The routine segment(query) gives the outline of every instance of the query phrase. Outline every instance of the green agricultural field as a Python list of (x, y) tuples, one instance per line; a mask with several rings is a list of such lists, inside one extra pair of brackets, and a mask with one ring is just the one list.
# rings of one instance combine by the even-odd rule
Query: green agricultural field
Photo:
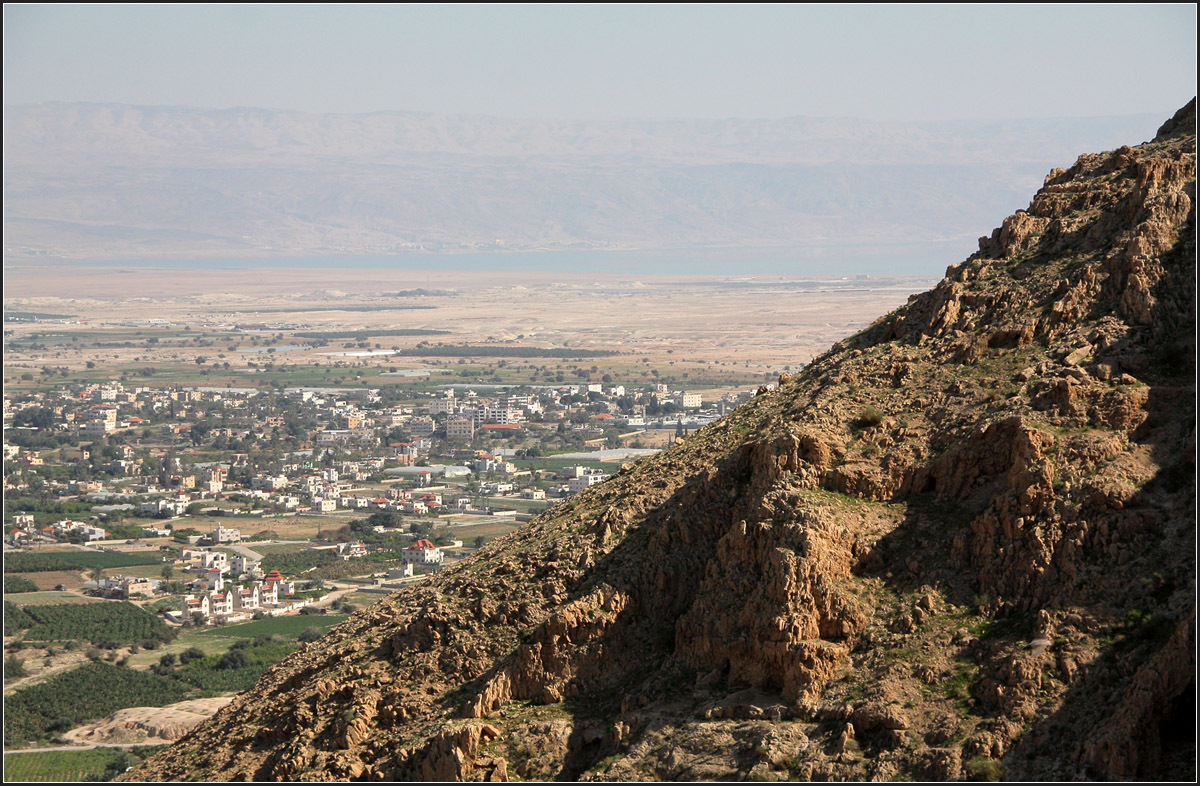
[(6, 595), (6, 599), (19, 606), (61, 604), (84, 604), (105, 603), (104, 599), (78, 595), (70, 593), (50, 590), (46, 591), (30, 592)]
[(508, 497), (490, 497), (486, 498), (489, 507), (500, 509), (513, 509), (521, 512), (540, 513), (552, 505), (556, 500), (529, 500), (514, 496)]
[(273, 617), (232, 625), (200, 629), (197, 637), (246, 638), (280, 635), (292, 640), (307, 628), (316, 627), (324, 631), (329, 629), (346, 619), (347, 615), (333, 614), (323, 615), (292, 615)]
[(5, 553), (4, 560), (4, 573), (30, 573), (46, 571), (56, 571), (79, 570), (83, 568), (73, 561), (62, 558), (70, 552), (60, 551), (51, 552), (45, 551), (37, 552), (17, 552)]
[[(162, 568), (165, 563), (158, 562), (154, 564), (130, 566), (117, 569), (109, 570), (106, 575), (111, 576), (117, 575), (124, 576), (157, 579), (162, 579)], [(179, 569), (175, 567), (175, 572), (174, 579), (181, 579), (181, 573)]]
[(78, 668), (52, 675), (44, 681), (4, 696), (4, 734), (5, 744), (44, 740), (87, 721), (104, 717), (119, 709), (137, 706), (163, 706), (183, 699), (190, 690), (188, 686), (174, 679), (105, 663), (89, 663)]
[(227, 652), (219, 656), (204, 656), (179, 667), (172, 672), (173, 676), (197, 689), (200, 696), (210, 696), (247, 690), (273, 665), (301, 646), (294, 642), (263, 639), (242, 639), (233, 643)]
[[(98, 646), (140, 643), (148, 640), (171, 641), (177, 634), (155, 615), (133, 604), (126, 602), (110, 602), (95, 604), (60, 603), (22, 606), (21, 612), (26, 619), (11, 623), (25, 630), (24, 637), (25, 641), (60, 641), (73, 639), (89, 641)], [(11, 602), (6, 600), (6, 613)], [(12, 621), (6, 619), (6, 625)]]
[(262, 563), (262, 569), (266, 571), (277, 569), (286, 576), (292, 576), (314, 567), (334, 564), (340, 560), (332, 549), (308, 550), (300, 552), (280, 552), (265, 554)]
[(463, 541), (464, 545), (469, 546), (473, 545), (474, 539), (481, 536), (485, 538), (486, 542), (507, 534), (518, 528), (521, 524), (510, 521), (496, 521), (479, 524), (472, 524), (453, 528), (449, 530), (451, 537)]
[[(199, 338), (203, 339), (227, 341), (231, 333), (179, 329), (127, 328), (117, 328), (97, 330), (63, 328), (36, 331), (13, 341), (25, 344), (32, 343), (45, 344), (60, 343), (75, 346), (86, 346), (130, 342), (141, 345), (151, 338), (158, 340), (183, 338), (188, 339)], [(174, 345), (166, 344), (163, 348)]]
[(23, 608), (16, 605), (11, 601), (6, 598), (4, 601), (4, 612), (3, 616), (4, 628), (4, 637), (18, 635), (21, 630), (28, 628), (35, 624), (35, 620), (24, 611)]
[(158, 551), (135, 552), (103, 552), (72, 549), (64, 550), (29, 552), (18, 552), (5, 555), (4, 566), (4, 573), (21, 573), (48, 570), (68, 570), (72, 568), (87, 569), (100, 568), (104, 569), (161, 563), (161, 556)]
[(26, 311), (6, 310), (4, 315), (7, 320), (15, 321), (20, 320), (53, 320), (70, 319), (76, 315)]
[(109, 773), (121, 772), (165, 746), (138, 746), (133, 748), (106, 747), (74, 751), (52, 751), (19, 753), (6, 753), (4, 757), (4, 782), (60, 782), (65, 783), (107, 780)]
[(262, 544), (254, 543), (249, 546), (252, 550), (264, 555), (273, 554), (284, 554), (301, 552), (309, 549), (308, 543), (280, 543)]
[(158, 663), (163, 655), (169, 653), (179, 654), (193, 647), (199, 648), (205, 655), (220, 655), (227, 651), (233, 642), (229, 639), (205, 635), (209, 629), (205, 628), (175, 628), (180, 631), (175, 640), (153, 650), (143, 649), (139, 652), (129, 656), (129, 666), (136, 668), (145, 668)]

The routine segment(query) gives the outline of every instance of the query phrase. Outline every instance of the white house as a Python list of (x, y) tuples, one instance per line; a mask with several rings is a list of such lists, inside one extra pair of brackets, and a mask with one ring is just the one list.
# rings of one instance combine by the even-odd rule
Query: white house
[(339, 543), (335, 548), (336, 552), (341, 560), (348, 560), (354, 557), (363, 556), (367, 555), (367, 550), (363, 544), (358, 542), (349, 542), (345, 543)]
[(576, 493), (596, 484), (606, 480), (608, 476), (603, 474), (589, 474), (578, 477), (570, 478), (567, 483), (569, 493)]
[(235, 529), (224, 528), (218, 521), (210, 536), (211, 541), (215, 544), (240, 542), (242, 538), (240, 531)]
[(214, 569), (229, 570), (228, 555), (226, 552), (204, 550), (199, 552), (199, 567), (204, 570)]
[(232, 576), (239, 577), (245, 575), (252, 574), (259, 570), (261, 563), (243, 555), (239, 554), (233, 556), (230, 560), (230, 572)]
[(427, 539), (419, 539), (404, 550), (403, 559), (404, 563), (435, 564), (443, 563), (444, 556), (440, 548)]

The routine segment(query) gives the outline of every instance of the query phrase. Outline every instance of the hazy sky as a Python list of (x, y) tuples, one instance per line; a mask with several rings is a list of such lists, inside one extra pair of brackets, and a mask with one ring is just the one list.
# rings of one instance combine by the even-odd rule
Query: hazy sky
[(272, 6), (4, 5), (4, 104), (77, 101), (210, 107), (252, 106), (325, 112), (405, 110), (543, 118), (848, 116), (892, 120), (1091, 116), (1174, 111), (1196, 92), (1196, 5), (874, 6), (848, 5), (733, 6), (394, 6)]

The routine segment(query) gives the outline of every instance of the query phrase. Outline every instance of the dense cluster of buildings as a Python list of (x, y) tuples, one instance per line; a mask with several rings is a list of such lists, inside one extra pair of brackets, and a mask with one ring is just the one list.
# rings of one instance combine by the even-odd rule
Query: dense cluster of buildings
[[(635, 392), (619, 385), (575, 384), (524, 388), (491, 396), (452, 386), (401, 406), (385, 403), (375, 388), (292, 388), (288, 389), (131, 387), (112, 381), (4, 397), (6, 492), (46, 494), (90, 503), (99, 514), (87, 522), (67, 520), (39, 527), (26, 522), (8, 528), (9, 543), (49, 540), (95, 541), (111, 536), (96, 522), (111, 511), (164, 519), (200, 514), (228, 517), (380, 510), (412, 515), (473, 507), (467, 497), (519, 494), (528, 500), (572, 494), (605, 479), (599, 471), (567, 471), (556, 486), (536, 485), (506, 457), (470, 446), (481, 430), (513, 435), (536, 424), (536, 434), (577, 434), (588, 445), (614, 438), (615, 428), (696, 427), (741, 400), (727, 396), (707, 411), (699, 394), (660, 386)], [(7, 439), (23, 430), (68, 436), (57, 449), (23, 448)], [(474, 474), (478, 482), (472, 494), (443, 496), (432, 484)], [(218, 448), (229, 445), (224, 461), (186, 462), (188, 447)], [(361, 484), (389, 476), (410, 479), (412, 488), (370, 492)], [(289, 440), (268, 462), (251, 463), (249, 448), (282, 444), (281, 436)], [(210, 542), (233, 543), (242, 537), (236, 529), (218, 526)], [(462, 464), (430, 464), (436, 438), (442, 451)], [(646, 416), (650, 410), (663, 416), (654, 421)]]
[(257, 612), (276, 614), (293, 610), (300, 604), (282, 603), (286, 596), (294, 594), (294, 587), (277, 571), (272, 571), (262, 578), (251, 580), (248, 584), (226, 583), (224, 572), (208, 570), (204, 578), (193, 583), (193, 590), (185, 595), (181, 603), (182, 619), (195, 619), (195, 615), (200, 615), (200, 619), (223, 623), (250, 618)]
[(187, 584), (188, 591), (181, 603), (182, 619), (193, 619), (197, 612), (205, 619), (222, 623), (253, 616), (257, 612), (276, 614), (294, 610), (304, 603), (288, 603), (288, 598), (295, 595), (296, 589), (294, 582), (287, 580), (277, 569), (263, 574), (260, 563), (244, 555), (231, 555), (225, 551), (202, 548), (183, 548), (180, 553), (183, 570), (194, 577)]

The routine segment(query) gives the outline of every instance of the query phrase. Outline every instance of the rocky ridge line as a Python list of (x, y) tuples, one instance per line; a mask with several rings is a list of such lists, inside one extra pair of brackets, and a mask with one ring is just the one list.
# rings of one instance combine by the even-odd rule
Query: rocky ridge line
[(1071, 168), (1052, 171), (1028, 208), (1009, 217), (935, 288), (833, 348), (797, 375), (656, 458), (632, 466), (415, 589), (389, 596), (283, 662), (211, 720), (125, 777), (130, 780), (681, 779), (947, 779), (1003, 775), (1025, 779), (1194, 777), (1194, 577), (1195, 162), (1193, 120), (1171, 120), (1152, 144), (1081, 157)]

